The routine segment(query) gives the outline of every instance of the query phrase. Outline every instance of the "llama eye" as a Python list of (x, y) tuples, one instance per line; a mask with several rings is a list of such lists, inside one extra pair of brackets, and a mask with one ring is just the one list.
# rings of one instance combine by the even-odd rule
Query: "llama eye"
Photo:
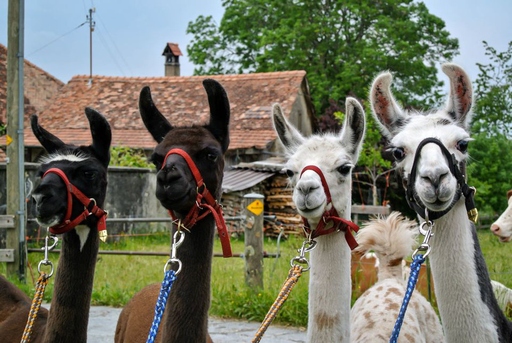
[(396, 147), (392, 149), (393, 158), (394, 157), (396, 162), (399, 162), (405, 158), (405, 152), (403, 148), (400, 147)]
[(93, 180), (97, 178), (98, 174), (97, 172), (93, 171), (84, 171), (84, 176), (89, 180)]
[(461, 140), (457, 142), (456, 147), (460, 152), (465, 153), (467, 152), (467, 150), (469, 142), (465, 140)]
[(287, 169), (286, 172), (287, 176), (290, 178), (291, 178), (296, 174), (291, 170)]
[(216, 162), (216, 161), (218, 157), (217, 155), (213, 154), (211, 154), (211, 153), (207, 155), (208, 160), (213, 161), (211, 162)]
[(343, 175), (347, 175), (351, 170), (352, 169), (352, 165), (346, 164), (348, 165), (343, 165), (335, 169), (339, 172), (339, 173)]

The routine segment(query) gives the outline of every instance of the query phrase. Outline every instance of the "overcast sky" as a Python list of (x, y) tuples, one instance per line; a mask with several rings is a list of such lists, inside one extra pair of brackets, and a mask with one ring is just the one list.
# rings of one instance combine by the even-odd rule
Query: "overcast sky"
[[(189, 0), (183, 1), (153, 0), (149, 1), (125, 0), (121, 1), (115, 0), (63, 0), (41, 1), (26, 1), (25, 22), (25, 58), (67, 83), (74, 74), (89, 74), (89, 32), (87, 24), (75, 30), (51, 44), (40, 49), (51, 41), (72, 30), (84, 22), (89, 8), (96, 7), (94, 18), (96, 22), (96, 29), (93, 35), (93, 74), (111, 76), (164, 76), (164, 58), (161, 54), (167, 41), (178, 43), (184, 55), (181, 59), (181, 76), (192, 75), (194, 67), (187, 59), (186, 47), (192, 37), (186, 34), (187, 25), (200, 15), (212, 15), (216, 21), (220, 22), (224, 11), (220, 0)], [(474, 81), (478, 74), (477, 62), (486, 62), (482, 41), (485, 40), (499, 51), (504, 51), (512, 37), (512, 22), (509, 17), (512, 12), (512, 1), (508, 0), (482, 1), (470, 0), (429, 0), (424, 1), (431, 12), (444, 20), (451, 35), (459, 39), (460, 53), (454, 60), (468, 71)], [(7, 45), (7, 0), (0, 0), (0, 43)]]

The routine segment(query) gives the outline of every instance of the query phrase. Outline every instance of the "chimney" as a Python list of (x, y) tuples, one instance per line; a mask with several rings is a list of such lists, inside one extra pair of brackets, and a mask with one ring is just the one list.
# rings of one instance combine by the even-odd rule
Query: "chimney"
[(180, 69), (179, 56), (183, 56), (179, 48), (177, 43), (167, 43), (162, 55), (165, 56), (165, 76), (180, 76)]

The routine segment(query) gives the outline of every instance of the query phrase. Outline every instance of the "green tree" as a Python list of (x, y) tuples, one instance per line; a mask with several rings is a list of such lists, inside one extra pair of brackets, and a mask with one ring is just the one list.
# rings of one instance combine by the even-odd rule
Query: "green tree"
[(498, 52), (485, 41), (483, 43), (486, 50), (486, 54), (492, 62), (488, 64), (483, 64), (477, 63), (480, 71), (476, 84), (476, 88), (477, 102), (475, 107), (472, 130), (476, 133), (483, 133), (488, 136), (492, 136), (502, 134), (510, 138), (512, 131), (512, 40), (508, 45), (508, 49), (503, 52)]
[(468, 166), (469, 184), (475, 186), (478, 191), (475, 200), (480, 211), (487, 214), (499, 214), (507, 207), (506, 193), (512, 186), (511, 172), (512, 168), (512, 142), (510, 138), (512, 122), (512, 114), (511, 110), (512, 102), (512, 42), (509, 43), (507, 51), (499, 53), (484, 41), (483, 43), (491, 62), (487, 64), (477, 64), (480, 70), (476, 84), (477, 100), (475, 106), (472, 131), (475, 139), (469, 146), (470, 162)]
[(380, 71), (389, 70), (394, 71), (396, 79), (397, 98), (415, 106), (424, 106), (439, 102), (441, 82), (437, 79), (437, 62), (452, 59), (458, 52), (458, 41), (447, 33), (443, 20), (431, 14), (423, 3), (410, 0), (363, 0), (359, 1), (311, 0), (223, 0), (225, 13), (219, 26), (211, 17), (200, 16), (188, 26), (187, 32), (194, 37), (187, 49), (189, 57), (196, 66), (195, 74), (207, 74), (281, 71), (302, 69), (307, 71), (312, 97), (318, 114), (329, 106), (328, 99), (341, 99), (351, 92), (360, 98), (366, 98), (367, 88), (374, 76)]
[(111, 147), (111, 155), (110, 166), (132, 167), (147, 168), (154, 168), (153, 164), (149, 163), (143, 150), (126, 147), (118, 146), (120, 147)]

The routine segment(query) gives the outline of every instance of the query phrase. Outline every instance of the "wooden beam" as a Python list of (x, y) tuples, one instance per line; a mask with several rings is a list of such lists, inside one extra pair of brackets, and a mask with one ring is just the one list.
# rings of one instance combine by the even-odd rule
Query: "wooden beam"
[(13, 215), (0, 215), (0, 229), (11, 229), (15, 228), (15, 216)]
[(357, 214), (376, 215), (388, 215), (390, 212), (390, 208), (386, 206), (360, 205), (352, 205), (352, 209), (351, 210), (352, 214)]
[(0, 249), (0, 262), (14, 262), (14, 254), (15, 250), (13, 249)]

